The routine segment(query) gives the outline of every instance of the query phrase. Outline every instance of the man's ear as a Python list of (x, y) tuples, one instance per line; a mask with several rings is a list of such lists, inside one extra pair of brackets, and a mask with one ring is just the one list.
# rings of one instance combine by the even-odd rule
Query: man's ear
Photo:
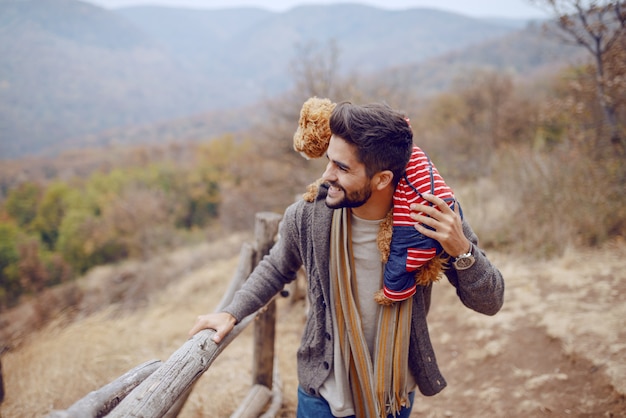
[(374, 178), (374, 184), (377, 190), (381, 190), (387, 187), (392, 185), (393, 178), (393, 174), (392, 171), (388, 170), (384, 170), (376, 174)]

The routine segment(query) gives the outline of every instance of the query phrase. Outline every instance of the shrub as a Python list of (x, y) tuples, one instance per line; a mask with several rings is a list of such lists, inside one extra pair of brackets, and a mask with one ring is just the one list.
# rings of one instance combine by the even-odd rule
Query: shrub
[(4, 222), (0, 224), (0, 310), (4, 307), (12, 306), (21, 292), (17, 264), (19, 260), (19, 254), (17, 246), (17, 242), (19, 230), (14, 224)]
[(509, 221), (506, 225), (505, 241), (522, 251), (547, 257), (561, 254), (568, 246), (596, 246), (626, 233), (626, 208), (624, 204), (623, 188), (626, 180), (626, 170), (618, 157), (597, 159), (583, 147), (568, 144), (543, 153), (535, 151), (518, 149), (509, 153), (501, 162), (498, 190), (505, 194), (511, 209)]

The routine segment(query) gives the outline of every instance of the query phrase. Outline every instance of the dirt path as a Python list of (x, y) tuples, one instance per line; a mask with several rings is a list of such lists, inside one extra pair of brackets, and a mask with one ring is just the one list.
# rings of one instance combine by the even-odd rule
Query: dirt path
[[(495, 254), (491, 257), (504, 274), (506, 282), (506, 300), (503, 308), (494, 318), (480, 315), (462, 306), (452, 287), (446, 282), (436, 283), (429, 323), (437, 358), (449, 386), (435, 397), (418, 397), (412, 416), (433, 418), (444, 417), (626, 417), (626, 331), (622, 325), (626, 314), (626, 273), (623, 261), (626, 249), (623, 245), (603, 251), (571, 254), (553, 262), (540, 262), (533, 265)], [(287, 404), (282, 412), (284, 417), (294, 416), (295, 400), (292, 394), (297, 384), (288, 370), (295, 365), (284, 357), (292, 356), (292, 348), (283, 345), (281, 356)], [(288, 317), (289, 323), (281, 323), (281, 337), (291, 345), (297, 343), (298, 328), (293, 321), (295, 308), (291, 307), (282, 317)]]
[(423, 417), (528, 417), (533, 416), (613, 417), (626, 416), (626, 370), (623, 363), (626, 358), (626, 332), (622, 324), (626, 315), (626, 273), (623, 268), (624, 247), (614, 247), (605, 252), (572, 253), (555, 262), (519, 263), (495, 255), (491, 258), (501, 268), (506, 280), (506, 299), (502, 311), (492, 318), (479, 315), (461, 306), (452, 288), (445, 282), (436, 286), (429, 322), (438, 359), (449, 386), (440, 395), (417, 402), (413, 415)]
[[(616, 320), (623, 318), (626, 283), (624, 272), (619, 279), (612, 274), (584, 277), (584, 271), (563, 271), (563, 278), (552, 267), (543, 265), (526, 271), (519, 269), (507, 271), (507, 297), (503, 310), (494, 317), (483, 317), (459, 306), (454, 293), (440, 287), (435, 295), (430, 321), (436, 352), (449, 386), (438, 396), (424, 400), (415, 407), (415, 416), (438, 417), (524, 417), (534, 416), (613, 417), (626, 416), (626, 403), (624, 396), (623, 360), (626, 356), (626, 335)], [(604, 288), (617, 290), (609, 298), (595, 297), (593, 303), (585, 306), (583, 296)], [(567, 280), (573, 285), (565, 288), (558, 284)], [(597, 346), (595, 350), (587, 349), (591, 345)], [(588, 332), (595, 327), (597, 332)]]

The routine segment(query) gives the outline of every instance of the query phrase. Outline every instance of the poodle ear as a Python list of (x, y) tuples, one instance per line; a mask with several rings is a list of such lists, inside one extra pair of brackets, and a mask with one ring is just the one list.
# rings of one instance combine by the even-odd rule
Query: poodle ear
[(329, 120), (332, 112), (336, 105), (328, 99), (323, 99), (315, 97), (311, 97), (304, 103), (300, 112), (300, 117), (297, 129), (293, 138), (293, 145), (294, 149), (308, 159), (322, 157), (326, 152), (332, 134), (330, 130)]

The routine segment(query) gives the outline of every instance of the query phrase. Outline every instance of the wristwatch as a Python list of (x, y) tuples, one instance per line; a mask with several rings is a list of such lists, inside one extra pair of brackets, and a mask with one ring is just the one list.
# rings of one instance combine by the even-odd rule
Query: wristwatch
[(471, 245), (468, 252), (460, 255), (455, 258), (453, 262), (453, 265), (456, 270), (464, 270), (468, 269), (475, 263), (475, 259), (471, 252), (472, 248)]

